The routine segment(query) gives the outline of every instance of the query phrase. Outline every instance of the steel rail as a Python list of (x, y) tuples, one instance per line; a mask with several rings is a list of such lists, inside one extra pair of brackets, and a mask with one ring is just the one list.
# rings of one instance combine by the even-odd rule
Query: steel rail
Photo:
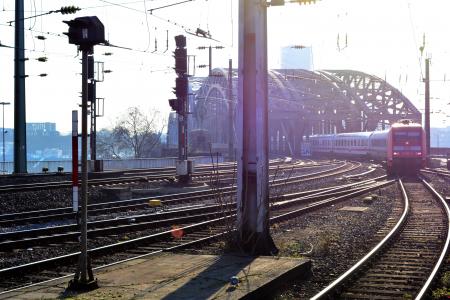
[(364, 176), (374, 172), (377, 169), (373, 167), (369, 167), (369, 170), (368, 171), (357, 174), (349, 175), (344, 175), (344, 178), (349, 179), (353, 178), (358, 177)]
[[(285, 219), (291, 218), (300, 213), (308, 212), (328, 205), (328, 204), (335, 203), (346, 200), (349, 198), (359, 196), (367, 193), (375, 189), (383, 187), (391, 184), (395, 182), (395, 180), (390, 180), (377, 184), (375, 184), (369, 187), (354, 191), (348, 194), (343, 195), (336, 197), (334, 197), (316, 202), (308, 206), (289, 212), (276, 216), (272, 217), (270, 220), (271, 224), (274, 223), (279, 222)], [(292, 205), (293, 202), (285, 204), (288, 205)], [(284, 204), (279, 206), (281, 207), (285, 205)], [(294, 200), (289, 200), (292, 201)]]
[[(186, 222), (190, 220), (194, 220), (198, 216), (193, 214), (217, 213), (225, 207), (233, 207), (234, 203), (227, 203), (223, 204), (219, 204), (200, 206), (199, 205), (191, 206), (182, 209), (158, 213), (136, 215), (132, 216), (88, 222), (88, 237), (101, 236), (112, 233), (115, 231), (129, 231), (133, 229), (148, 228), (152, 227), (177, 224), (181, 222)], [(79, 235), (78, 229), (78, 225), (74, 224), (49, 227), (44, 228), (0, 233), (0, 248), (5, 249), (10, 249), (20, 247), (29, 247), (33, 245), (75, 238)], [(375, 184), (377, 180), (387, 177), (382, 175), (381, 177), (343, 186), (334, 187), (325, 191), (316, 189), (314, 193), (308, 193), (308, 195), (297, 193), (285, 195), (281, 198), (274, 197), (271, 205), (276, 209), (287, 206), (291, 206), (300, 202), (307, 203), (341, 195), (345, 195), (365, 188), (369, 185)]]
[[(103, 269), (120, 264), (131, 261), (160, 254), (164, 252), (168, 252), (181, 249), (198, 244), (217, 239), (218, 238), (231, 232), (234, 232), (235, 230), (226, 231), (206, 237), (198, 238), (197, 240), (191, 241), (178, 245), (172, 246), (158, 250), (124, 259), (111, 263), (91, 268), (95, 271)], [(28, 288), (36, 286), (49, 283), (63, 279), (73, 277), (76, 273), (70, 273), (62, 276), (39, 282), (38, 282), (4, 291), (0, 291), (0, 296), (5, 294), (12, 293)]]
[(421, 169), (420, 172), (431, 174), (443, 176), (448, 177), (450, 177), (450, 172), (438, 170), (426, 169)]
[[(206, 197), (213, 197), (218, 193), (226, 193), (234, 190), (236, 186), (232, 186), (215, 189), (211, 189), (200, 191), (149, 197), (108, 202), (97, 203), (88, 205), (89, 212), (92, 214), (96, 209), (101, 208), (105, 209), (106, 211), (116, 209), (131, 208), (123, 206), (124, 204), (141, 205), (150, 199), (158, 199), (164, 202), (162, 204), (168, 204), (193, 201), (195, 197), (205, 198)], [(13, 213), (0, 215), (0, 225), (5, 226), (10, 223), (17, 224), (18, 222), (22, 223), (36, 221), (43, 221), (60, 217), (67, 218), (74, 218), (76, 214), (72, 212), (72, 207), (66, 207), (64, 208), (59, 208), (26, 212)], [(319, 177), (316, 176), (327, 174), (323, 177), (335, 175), (337, 171), (345, 167), (347, 165), (343, 164), (336, 168), (329, 170), (325, 170), (292, 177), (287, 179), (279, 179), (272, 181), (274, 182), (273, 186), (296, 183), (300, 180), (312, 180)], [(339, 171), (341, 172), (345, 172), (349, 170)]]
[[(168, 180), (172, 179), (176, 175), (172, 168), (161, 168), (159, 169), (147, 169), (137, 170), (130, 172), (126, 172), (119, 178), (115, 177), (95, 178), (89, 180), (89, 185), (95, 186), (105, 184), (124, 184), (136, 181), (145, 181)], [(14, 192), (31, 191), (46, 189), (66, 188), (72, 186), (72, 182), (68, 180), (62, 181), (41, 182), (29, 183), (14, 184), (4, 185), (0, 185), (0, 193)], [(211, 172), (214, 168), (213, 166), (202, 168), (202, 172), (198, 172), (191, 175), (194, 177), (201, 177), (210, 176)], [(218, 170), (220, 175), (232, 174), (234, 172), (222, 170), (220, 166)], [(306, 166), (298, 165), (294, 164), (295, 168), (310, 167)], [(281, 167), (284, 168), (292, 168), (292, 165)], [(224, 168), (229, 168), (234, 166), (227, 166)], [(272, 166), (271, 168), (275, 169), (276, 167)], [(127, 173), (131, 175), (124, 175)]]
[(311, 300), (323, 299), (326, 297), (330, 297), (351, 277), (364, 265), (370, 260), (386, 246), (389, 241), (397, 234), (404, 224), (409, 213), (410, 208), (409, 199), (406, 193), (406, 191), (401, 180), (399, 178), (398, 182), (401, 189), (402, 197), (405, 203), (403, 212), (399, 220), (391, 231), (384, 237), (382, 241), (377, 244), (374, 248), (359, 261), (338, 278), (320, 292), (311, 298)]
[(445, 243), (442, 251), (436, 264), (428, 278), (426, 282), (423, 286), (418, 294), (415, 299), (419, 300), (423, 298), (427, 292), (431, 284), (434, 280), (445, 258), (447, 252), (449, 248), (450, 240), (450, 209), (444, 198), (424, 179), (420, 178), (422, 182), (427, 188), (440, 202), (447, 216), (447, 235)]
[[(10, 276), (14, 274), (19, 274), (27, 270), (41, 269), (50, 266), (71, 262), (75, 262), (80, 252), (76, 252), (56, 257), (7, 268), (0, 270), (0, 277)], [(117, 243), (98, 247), (88, 251), (92, 257), (113, 251), (118, 251), (122, 249), (127, 249), (132, 246), (139, 246), (140, 244), (154, 241), (158, 241), (162, 238), (172, 236), (172, 230), (162, 232)], [(279, 222), (327, 205), (353, 197), (390, 184), (395, 181), (388, 181), (362, 190), (358, 192), (354, 192), (347, 195), (334, 198), (330, 201), (320, 201), (320, 205), (314, 206), (309, 206), (295, 211), (295, 213), (289, 213), (270, 218), (271, 223)], [(172, 251), (179, 247), (184, 247), (208, 240), (225, 234), (228, 232), (222, 232), (211, 237), (203, 237), (198, 240), (185, 243), (181, 245), (170, 246), (164, 249), (160, 249), (153, 252), (137, 256), (95, 268), (96, 269), (143, 257), (165, 251)], [(205, 226), (209, 226), (234, 217), (234, 215), (231, 215), (181, 227), (176, 230), (183, 230), (186, 234), (192, 232)], [(26, 286), (7, 290), (0, 292), (1, 295), (22, 289), (31, 285)], [(43, 282), (50, 282), (62, 278), (66, 278), (74, 274), (70, 274)], [(35, 285), (39, 283), (35, 283), (30, 286)]]

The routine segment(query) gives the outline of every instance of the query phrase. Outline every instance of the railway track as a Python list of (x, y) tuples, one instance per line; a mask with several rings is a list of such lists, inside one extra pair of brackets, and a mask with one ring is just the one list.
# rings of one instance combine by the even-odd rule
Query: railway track
[[(168, 230), (130, 240), (95, 248), (90, 250), (90, 255), (93, 259), (93, 266), (99, 268), (105, 265), (142, 256), (188, 247), (214, 239), (227, 233), (224, 222), (233, 222), (234, 214), (205, 221), (201, 221), (197, 223), (179, 224), (175, 232), (183, 232), (183, 239), (174, 238), (174, 230)], [(366, 193), (392, 183), (392, 181), (375, 182), (374, 180), (369, 180), (363, 183), (356, 183), (350, 184), (345, 187), (336, 187), (327, 191), (321, 190), (309, 195), (299, 196), (300, 194), (290, 194), (273, 204), (272, 208), (274, 215), (271, 219), (272, 224), (278, 222), (301, 215), (314, 209), (318, 209), (349, 198)], [(57, 257), (0, 270), (0, 288), (4, 291), (13, 289), (19, 286), (62, 276), (71, 276), (74, 271), (74, 265), (79, 254), (77, 252)]]
[[(128, 170), (119, 177), (99, 178), (89, 179), (88, 184), (91, 186), (118, 185), (142, 182), (167, 181), (173, 181), (176, 175), (175, 168), (158, 168), (154, 169), (142, 169)], [(72, 187), (72, 183), (69, 179), (64, 181), (40, 182), (4, 185), (0, 185), (0, 193), (10, 193), (28, 191), (34, 191), (51, 189), (70, 188)], [(216, 166), (200, 166), (196, 168), (196, 172), (192, 176), (195, 178), (210, 178), (213, 173), (217, 176), (228, 176), (234, 174), (236, 163), (223, 163)], [(284, 162), (281, 160), (272, 160), (270, 169), (274, 170), (276, 167), (289, 168), (292, 166), (280, 166)], [(297, 168), (305, 165), (299, 163), (294, 163)]]
[(402, 216), (388, 235), (363, 258), (351, 268), (322, 291), (311, 299), (334, 299), (338, 298), (347, 299), (421, 299), (426, 297), (429, 288), (439, 270), (449, 247), (450, 236), (449, 227), (450, 210), (444, 199), (423, 179), (408, 179), (404, 184), (400, 181), (400, 185), (405, 204)]
[[(174, 225), (191, 220), (195, 221), (199, 216), (218, 217), (223, 210), (230, 211), (234, 210), (235, 204), (233, 200), (222, 204), (202, 205), (195, 205), (156, 213), (136, 215), (125, 217), (108, 219), (88, 222), (88, 234), (89, 238), (125, 232), (132, 232), (138, 230), (148, 229)], [(76, 241), (79, 235), (79, 227), (76, 223), (67, 225), (55, 226), (36, 229), (0, 233), (0, 248), (4, 251), (9, 251), (13, 249), (32, 247), (36, 245), (44, 245), (47, 243), (58, 243), (62, 241)], [(373, 185), (376, 181), (385, 179), (385, 175), (380, 177), (341, 186), (288, 194), (272, 197), (270, 200), (272, 207), (278, 209), (301, 202), (305, 204), (320, 200), (347, 194), (354, 191), (360, 191), (368, 186)]]
[(431, 174), (445, 177), (450, 178), (450, 171), (448, 171), (441, 169), (433, 169), (425, 168), (427, 169), (423, 169), (419, 171), (426, 174)]
[[(76, 216), (71, 207), (59, 208), (35, 211), (24, 212), (0, 215), (0, 227), (8, 227), (26, 224), (33, 224), (61, 220), (75, 220)], [(200, 191), (160, 196), (151, 197), (151, 199), (158, 199), (162, 201), (163, 205), (168, 206), (177, 205), (214, 199), (220, 194), (221, 197), (231, 195), (235, 190), (235, 186)], [(328, 170), (319, 171), (283, 179), (275, 179), (271, 181), (271, 188), (276, 188), (281, 189), (287, 185), (323, 178), (327, 176), (333, 176), (347, 172), (360, 166), (359, 164), (345, 163), (341, 163)], [(149, 197), (117, 201), (93, 204), (88, 205), (89, 216), (111, 213), (116, 212), (143, 209), (149, 209), (148, 201)]]

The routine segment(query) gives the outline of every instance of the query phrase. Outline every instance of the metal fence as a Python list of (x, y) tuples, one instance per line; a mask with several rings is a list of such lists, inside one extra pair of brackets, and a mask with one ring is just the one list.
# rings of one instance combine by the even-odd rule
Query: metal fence
[[(104, 170), (115, 170), (138, 169), (158, 168), (175, 167), (175, 165), (177, 158), (173, 157), (167, 157), (165, 158), (151, 158), (129, 159), (113, 160), (111, 159), (103, 160), (103, 166)], [(64, 172), (72, 172), (72, 160), (61, 160), (59, 161), (27, 161), (27, 169), (28, 173), (43, 173), (43, 168), (47, 168), (49, 172), (56, 172), (60, 166), (63, 168)], [(212, 158), (207, 156), (199, 156), (197, 157), (190, 157), (189, 159), (194, 161), (194, 165), (208, 164), (212, 164)], [(3, 172), (9, 174), (13, 172), (13, 162), (5, 162), (5, 164), (1, 164)], [(214, 156), (214, 163), (218, 162), (220, 163), (224, 161), (223, 156)]]

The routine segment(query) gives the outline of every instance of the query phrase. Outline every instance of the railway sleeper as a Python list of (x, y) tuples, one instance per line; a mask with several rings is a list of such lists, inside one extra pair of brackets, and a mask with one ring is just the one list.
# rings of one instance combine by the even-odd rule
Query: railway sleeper
[(417, 285), (407, 284), (398, 284), (388, 281), (381, 282), (377, 283), (372, 283), (358, 280), (357, 283), (358, 289), (367, 289), (369, 290), (373, 288), (382, 290), (383, 289), (397, 290), (408, 291), (413, 291), (417, 289)]
[(395, 295), (378, 295), (375, 290), (371, 293), (365, 293), (364, 291), (358, 292), (360, 291), (356, 290), (355, 291), (343, 293), (341, 296), (342, 299), (360, 299), (381, 300), (392, 300), (393, 296), (397, 296), (394, 298), (397, 298), (402, 299), (405, 293), (401, 292), (396, 293)]
[(394, 274), (390, 273), (388, 274), (380, 272), (371, 272), (366, 274), (365, 273), (365, 277), (372, 278), (384, 278), (384, 280), (388, 279), (390, 280), (401, 279), (410, 280), (408, 279), (415, 280), (422, 280), (423, 282), (423, 277), (421, 276), (410, 274)]
[[(387, 286), (391, 284), (396, 284), (394, 285), (401, 284), (407, 284), (409, 285), (424, 281), (423, 280), (423, 278), (421, 278), (417, 277), (412, 279), (408, 277), (398, 278), (387, 278), (382, 276), (378, 277), (369, 277), (365, 276), (364, 279), (360, 279), (359, 282), (364, 283), (373, 283), (375, 284), (380, 283), (384, 284), (388, 283)], [(357, 285), (360, 286), (362, 285)]]
[(392, 268), (397, 268), (403, 271), (406, 270), (413, 270), (418, 269), (423, 270), (427, 270), (429, 269), (431, 271), (432, 264), (428, 263), (422, 264), (424, 263), (420, 263), (400, 262), (401, 263), (394, 261), (389, 260), (387, 261), (382, 261), (376, 264), (379, 265), (381, 269), (382, 268), (387, 266), (392, 266)]
[(350, 288), (346, 294), (349, 293), (357, 294), (370, 295), (377, 295), (390, 296), (393, 298), (398, 298), (402, 299), (405, 294), (408, 293), (414, 292), (418, 290), (418, 287), (413, 287), (409, 286), (403, 290), (399, 288), (395, 289), (388, 289), (382, 286), (382, 285), (380, 286), (376, 286), (361, 288)]
[(370, 270), (372, 271), (369, 271), (373, 274), (378, 273), (376, 274), (380, 274), (383, 276), (401, 275), (410, 276), (419, 276), (423, 278), (424, 278), (426, 274), (429, 274), (430, 268), (419, 270), (417, 268), (407, 269), (403, 268), (403, 269), (378, 268), (378, 267)]

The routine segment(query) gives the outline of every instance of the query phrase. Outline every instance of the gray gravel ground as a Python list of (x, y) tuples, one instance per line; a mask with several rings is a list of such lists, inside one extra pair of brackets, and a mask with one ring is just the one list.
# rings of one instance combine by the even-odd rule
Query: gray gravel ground
[[(436, 190), (444, 197), (450, 197), (450, 177), (436, 175), (425, 173), (423, 175), (427, 181), (431, 183)], [(443, 264), (441, 274), (441, 278), (445, 274), (450, 277), (450, 254), (449, 252)], [(442, 290), (447, 289), (447, 297), (450, 297), (450, 286), (444, 287), (442, 280), (438, 280), (432, 288), (433, 291), (438, 292), (439, 290), (444, 291)]]
[[(395, 184), (380, 190), (382, 196), (371, 203), (367, 203), (362, 200), (363, 196), (348, 200), (334, 206), (330, 209), (322, 209), (279, 225), (272, 229), (272, 236), (280, 250), (280, 256), (303, 257), (312, 259), (312, 275), (305, 280), (300, 280), (286, 286), (276, 294), (275, 299), (307, 299), (314, 295), (344, 272), (367, 253), (381, 238), (375, 234), (386, 225), (386, 221), (391, 215), (396, 202), (401, 199)], [(351, 212), (338, 210), (345, 206), (351, 206), (368, 207), (365, 212)]]

